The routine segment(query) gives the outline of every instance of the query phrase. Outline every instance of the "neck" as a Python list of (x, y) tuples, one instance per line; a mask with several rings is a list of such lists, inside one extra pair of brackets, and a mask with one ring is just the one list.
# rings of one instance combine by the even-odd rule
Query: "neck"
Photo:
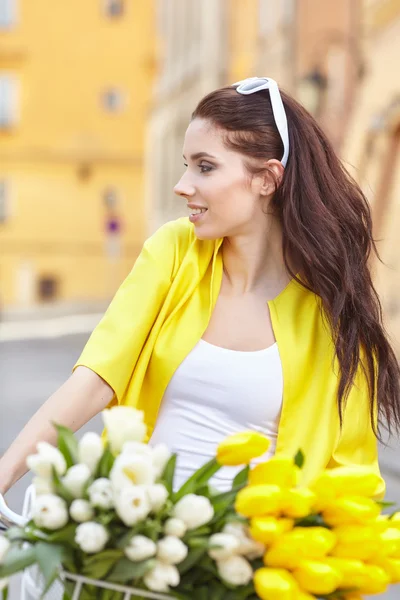
[(286, 269), (284, 262), (282, 250), (282, 231), (279, 223), (271, 217), (265, 227), (265, 222), (257, 229), (245, 234), (225, 238), (223, 243), (222, 252), (225, 278), (234, 292), (238, 294), (257, 292), (268, 295), (269, 299), (275, 297), (287, 284), (291, 278)]

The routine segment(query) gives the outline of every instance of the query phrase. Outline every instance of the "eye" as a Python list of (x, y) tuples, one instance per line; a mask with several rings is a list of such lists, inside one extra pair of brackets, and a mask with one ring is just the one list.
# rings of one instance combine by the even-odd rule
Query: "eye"
[(188, 165), (187, 163), (186, 163), (184, 163), (184, 167), (186, 167), (187, 169)]
[(202, 173), (206, 173), (210, 172), (213, 168), (212, 166), (204, 164), (200, 164), (199, 166), (201, 174)]

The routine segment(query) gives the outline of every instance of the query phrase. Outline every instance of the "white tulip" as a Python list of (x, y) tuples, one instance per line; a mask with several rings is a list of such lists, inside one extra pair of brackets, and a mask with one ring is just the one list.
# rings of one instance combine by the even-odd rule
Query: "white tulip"
[(60, 529), (68, 523), (69, 517), (67, 504), (63, 499), (53, 494), (45, 494), (36, 498), (33, 507), (33, 512), (32, 517), (37, 527), (52, 530)]
[(89, 480), (91, 476), (91, 472), (89, 468), (86, 464), (77, 464), (70, 467), (67, 472), (65, 476), (61, 479), (64, 486), (70, 493), (74, 498), (78, 498), (82, 497), (84, 490), (85, 486)]
[(103, 525), (93, 522), (86, 522), (78, 525), (75, 535), (75, 541), (82, 550), (87, 553), (90, 554), (101, 552), (104, 548), (109, 538), (108, 530)]
[(155, 473), (151, 459), (145, 456), (130, 454), (120, 454), (116, 459), (110, 473), (110, 478), (114, 491), (117, 492), (128, 485), (152, 485), (155, 481)]
[(168, 498), (168, 491), (163, 484), (154, 484), (146, 487), (152, 511), (157, 512), (161, 510), (164, 506)]
[(188, 494), (178, 501), (173, 510), (173, 516), (184, 521), (188, 529), (194, 529), (207, 523), (214, 517), (214, 510), (212, 505), (208, 498), (194, 494)]
[(111, 448), (114, 453), (120, 453), (126, 441), (136, 441), (143, 442), (146, 436), (147, 428), (143, 418), (144, 416), (142, 411), (139, 411), (127, 406), (116, 406), (111, 409), (102, 411), (103, 421), (107, 431), (107, 437)]
[(0, 580), (0, 591), (6, 589), (9, 584), (9, 579), (7, 578), (3, 578), (1, 579)]
[(33, 472), (40, 477), (50, 479), (52, 475), (53, 466), (59, 476), (63, 476), (66, 471), (67, 467), (65, 459), (62, 453), (57, 448), (46, 442), (39, 442), (37, 445), (37, 454), (34, 454), (27, 457), (26, 465)]
[(143, 580), (147, 588), (152, 591), (159, 592), (167, 592), (170, 590), (170, 586), (174, 587), (178, 585), (180, 581), (180, 577), (178, 569), (174, 565), (170, 565), (157, 561), (156, 565), (144, 576)]
[(218, 572), (222, 580), (231, 585), (236, 586), (241, 586), (246, 585), (253, 579), (253, 571), (249, 562), (241, 556), (232, 556), (228, 558), (217, 562), (217, 566)]
[(156, 474), (156, 478), (160, 478), (162, 475), (169, 460), (171, 456), (171, 452), (166, 444), (160, 443), (153, 447), (152, 452), (153, 463), (155, 470)]
[(145, 536), (141, 535), (134, 535), (131, 539), (128, 545), (124, 549), (125, 554), (128, 559), (134, 562), (139, 562), (155, 556), (157, 549), (156, 543), (149, 538)]
[(225, 525), (222, 531), (224, 533), (232, 535), (238, 540), (239, 545), (237, 553), (242, 555), (252, 560), (261, 557), (265, 552), (265, 545), (252, 539), (248, 532), (248, 528), (244, 524), (237, 522), (232, 522)]
[(99, 478), (94, 481), (88, 488), (88, 493), (90, 502), (93, 507), (97, 507), (103, 509), (109, 509), (114, 506), (112, 485), (109, 479), (105, 478)]
[(157, 547), (157, 558), (162, 562), (166, 564), (178, 564), (182, 562), (187, 556), (188, 552), (188, 548), (178, 537), (170, 536), (166, 536), (158, 542)]
[(89, 468), (91, 473), (94, 473), (103, 454), (104, 450), (103, 442), (100, 436), (94, 432), (86, 432), (78, 443), (78, 451), (79, 463), (86, 464)]
[(70, 515), (75, 522), (81, 523), (89, 521), (94, 517), (94, 511), (91, 505), (87, 500), (80, 499), (76, 499), (71, 503), (70, 510)]
[(151, 511), (151, 506), (149, 501), (147, 492), (145, 487), (131, 485), (119, 491), (114, 497), (116, 511), (123, 523), (129, 527), (145, 519)]
[(152, 459), (152, 448), (148, 444), (141, 442), (133, 441), (129, 441), (124, 443), (121, 454), (131, 454), (138, 455), (147, 457), (148, 459)]
[(3, 562), (6, 555), (10, 547), (10, 542), (6, 537), (2, 536), (0, 536), (0, 564)]
[(210, 536), (209, 540), (209, 544), (218, 546), (218, 548), (210, 548), (208, 552), (210, 557), (217, 561), (225, 559), (230, 557), (237, 553), (239, 546), (239, 542), (236, 537), (230, 534), (226, 533), (217, 533)]
[(43, 477), (35, 476), (32, 481), (33, 486), (35, 491), (35, 495), (37, 496), (45, 494), (51, 494), (55, 492), (54, 487), (51, 480)]
[(166, 535), (171, 535), (180, 538), (184, 536), (187, 530), (186, 524), (180, 519), (172, 517), (168, 519), (165, 523), (164, 527), (164, 531)]

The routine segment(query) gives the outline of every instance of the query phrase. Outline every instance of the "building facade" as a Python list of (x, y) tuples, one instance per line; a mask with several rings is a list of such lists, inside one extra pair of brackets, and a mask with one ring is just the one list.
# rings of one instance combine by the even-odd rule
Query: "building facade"
[(227, 85), (250, 76), (268, 76), (277, 80), (281, 88), (298, 97), (321, 122), (337, 147), (341, 144), (354, 99), (355, 70), (358, 74), (358, 34), (361, 19), (360, 0), (340, 0), (329, 4), (314, 0), (205, 0), (201, 3), (194, 0), (158, 0), (158, 55), (159, 69), (153, 108), (150, 115), (146, 165), (147, 199), (149, 231), (153, 231), (162, 223), (183, 213), (182, 201), (173, 196), (173, 187), (183, 170), (183, 162), (181, 158), (184, 134), (195, 106), (205, 93), (219, 86)]
[(45, 0), (0, 0), (0, 304), (4, 306), (28, 306), (48, 300), (73, 301), (104, 299), (112, 295), (117, 285), (130, 268), (139, 250), (145, 234), (145, 212), (143, 174), (145, 126), (154, 75), (154, 22), (153, 3), (124, 0), (70, 0), (66, 2), (49, 2)]
[(400, 53), (400, 0), (366, 0), (364, 4), (363, 17), (363, 49), (365, 64), (365, 76), (358, 86), (357, 99), (343, 146), (343, 155), (347, 163), (351, 165), (352, 173), (362, 187), (371, 204), (374, 223), (374, 235), (382, 262), (374, 260), (375, 277), (378, 289), (381, 295), (387, 326), (398, 352), (400, 352), (400, 241), (398, 233), (400, 226), (400, 79), (398, 75), (398, 57)]

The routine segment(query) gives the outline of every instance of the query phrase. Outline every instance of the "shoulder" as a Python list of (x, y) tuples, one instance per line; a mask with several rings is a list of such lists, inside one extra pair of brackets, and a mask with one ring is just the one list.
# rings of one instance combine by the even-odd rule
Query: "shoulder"
[(158, 247), (167, 244), (173, 244), (177, 249), (184, 248), (188, 248), (196, 238), (193, 226), (187, 218), (179, 218), (179, 219), (167, 222), (158, 229), (146, 242), (147, 245), (151, 245), (153, 247)]
[(168, 273), (173, 276), (185, 256), (196, 240), (193, 226), (187, 218), (181, 218), (176, 220), (168, 222), (163, 225), (147, 239), (144, 245), (143, 250), (149, 258), (155, 261), (165, 274)]

